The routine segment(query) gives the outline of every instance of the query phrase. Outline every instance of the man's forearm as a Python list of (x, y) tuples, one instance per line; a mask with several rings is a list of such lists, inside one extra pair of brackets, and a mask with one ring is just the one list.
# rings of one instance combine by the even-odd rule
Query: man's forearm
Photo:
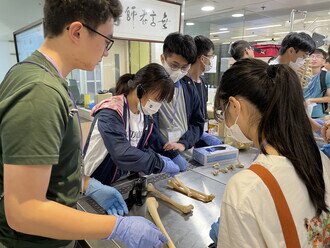
[(52, 201), (47, 201), (31, 200), (26, 202), (21, 203), (19, 207), (15, 206), (15, 217), (13, 217), (8, 221), (11, 227), (17, 231), (31, 235), (35, 235), (57, 239), (70, 240), (93, 239), (99, 239), (108, 237), (111, 233), (116, 223), (116, 217), (105, 215), (99, 215), (83, 212), (63, 205)]

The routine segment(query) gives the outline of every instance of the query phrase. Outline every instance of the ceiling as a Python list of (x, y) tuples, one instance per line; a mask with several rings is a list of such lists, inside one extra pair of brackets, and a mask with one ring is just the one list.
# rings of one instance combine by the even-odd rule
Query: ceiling
[[(293, 27), (293, 31), (306, 31), (310, 33), (316, 32), (328, 37), (330, 30), (330, 1), (328, 0), (247, 0), (212, 0), (208, 1), (204, 0), (185, 0), (184, 17), (185, 23), (190, 22), (194, 23), (194, 26), (185, 26), (185, 32), (197, 33), (199, 29), (205, 33), (205, 28), (208, 27), (207, 32), (210, 38), (215, 42), (224, 43), (228, 43), (241, 38), (250, 41), (267, 41), (274, 40), (277, 44), (290, 30), (290, 16), (292, 9), (303, 11), (307, 11), (306, 15), (296, 12)], [(207, 12), (202, 11), (201, 8), (208, 5), (216, 7), (213, 11)], [(245, 17), (235, 18), (231, 16), (236, 13), (242, 13)], [(226, 28), (229, 30), (220, 32), (220, 28)]]

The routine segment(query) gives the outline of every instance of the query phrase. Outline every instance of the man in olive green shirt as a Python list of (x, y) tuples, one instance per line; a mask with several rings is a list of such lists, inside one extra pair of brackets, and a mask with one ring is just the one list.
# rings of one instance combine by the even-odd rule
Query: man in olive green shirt
[[(103, 56), (107, 56), (112, 44), (113, 23), (123, 11), (119, 0), (45, 0), (44, 12), (46, 40), (39, 50), (35, 52), (23, 63), (13, 67), (0, 85), (0, 194), (4, 193), (4, 197), (0, 200), (0, 247), (65, 247), (74, 245), (74, 240), (89, 239), (118, 239), (128, 247), (160, 247), (167, 240), (152, 223), (141, 217), (127, 217), (108, 215), (99, 215), (82, 212), (74, 209), (81, 188), (80, 183), (81, 152), (79, 122), (73, 100), (69, 96), (68, 88), (65, 78), (73, 69), (93, 70)], [(128, 214), (127, 207), (120, 193), (112, 187), (106, 186), (92, 178), (85, 178), (83, 191), (94, 199), (110, 213)]]

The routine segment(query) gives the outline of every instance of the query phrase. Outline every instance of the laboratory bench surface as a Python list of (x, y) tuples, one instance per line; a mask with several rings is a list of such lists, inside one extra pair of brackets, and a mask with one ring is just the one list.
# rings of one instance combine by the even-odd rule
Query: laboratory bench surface
[[(214, 194), (215, 198), (212, 202), (204, 203), (186, 196), (167, 187), (167, 183), (168, 179), (163, 179), (153, 183), (156, 189), (157, 189), (175, 201), (181, 204), (186, 205), (192, 204), (194, 207), (193, 212), (189, 214), (183, 214), (172, 208), (166, 203), (156, 197), (159, 206), (158, 212), (164, 226), (172, 240), (177, 248), (201, 248), (208, 247), (212, 242), (209, 236), (211, 224), (217, 220), (220, 215), (221, 200), (227, 183), (232, 175), (248, 167), (251, 163), (257, 153), (257, 149), (251, 148), (248, 150), (239, 151), (239, 159), (245, 168), (240, 169), (236, 168), (232, 171), (225, 174), (221, 173), (215, 177), (211, 172), (215, 169), (211, 166), (197, 166), (193, 162), (187, 171), (176, 175), (185, 185), (199, 191), (209, 194)], [(125, 247), (116, 241), (106, 240), (86, 240), (87, 247), (99, 248), (108, 247)], [(133, 205), (129, 213), (130, 216), (142, 216), (153, 221), (147, 210), (147, 204), (145, 203), (141, 206)], [(152, 193), (148, 193), (148, 197), (153, 196)]]

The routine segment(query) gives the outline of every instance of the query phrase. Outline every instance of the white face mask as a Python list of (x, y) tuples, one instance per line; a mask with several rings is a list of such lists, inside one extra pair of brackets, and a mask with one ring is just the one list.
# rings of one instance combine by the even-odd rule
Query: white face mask
[(305, 59), (300, 57), (299, 56), (295, 62), (291, 62), (290, 60), (289, 66), (294, 70), (297, 71), (304, 65), (305, 61)]
[(205, 68), (204, 67), (204, 72), (207, 72), (211, 70), (213, 66), (214, 59), (213, 58), (211, 59), (205, 56), (210, 62), (210, 64), (206, 64), (203, 62), (202, 62)]
[(143, 112), (146, 115), (152, 115), (156, 113), (157, 113), (160, 108), (162, 104), (161, 102), (157, 102), (150, 99), (149, 99), (145, 105), (141, 107), (141, 101), (139, 101), (138, 106), (138, 110)]
[[(228, 127), (225, 120), (224, 121), (225, 133), (229, 136), (231, 137), (237, 141), (243, 143), (252, 143), (252, 141), (245, 136), (241, 130), (238, 124), (237, 123), (239, 117), (239, 113), (235, 121), (234, 125), (233, 125), (230, 127)], [(227, 109), (228, 105), (227, 106), (225, 110)]]
[(164, 61), (163, 66), (167, 72), (170, 76), (170, 77), (174, 83), (178, 81), (185, 76), (188, 72), (188, 69), (187, 72), (182, 72), (181, 69), (177, 70), (178, 71), (173, 71), (170, 66), (165, 62), (167, 61)]

